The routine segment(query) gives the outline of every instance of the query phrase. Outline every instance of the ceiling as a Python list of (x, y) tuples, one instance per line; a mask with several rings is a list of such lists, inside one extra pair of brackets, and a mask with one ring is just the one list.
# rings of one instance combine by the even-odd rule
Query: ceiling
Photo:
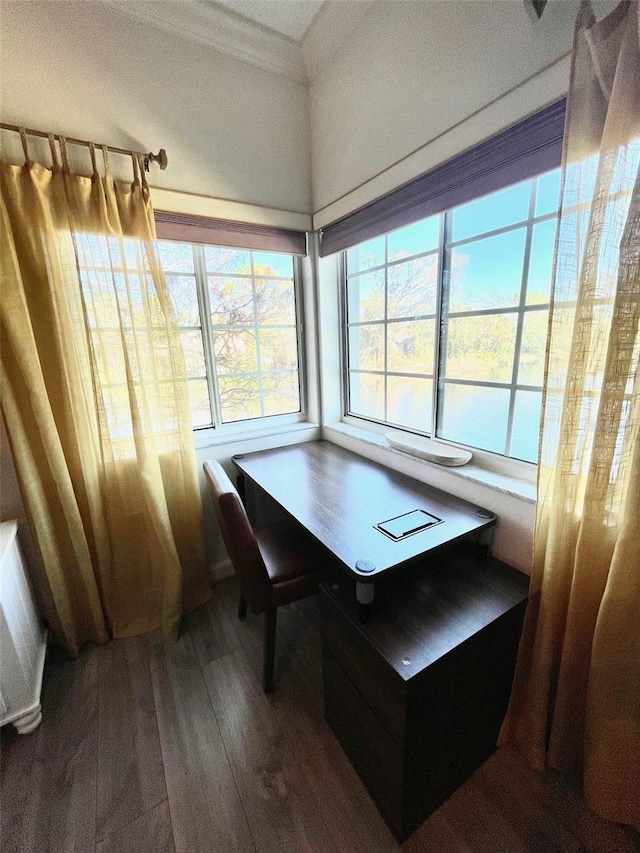
[(277, 32), (296, 41), (301, 41), (323, 4), (324, 0), (216, 0), (215, 5), (221, 5), (238, 14), (269, 29)]

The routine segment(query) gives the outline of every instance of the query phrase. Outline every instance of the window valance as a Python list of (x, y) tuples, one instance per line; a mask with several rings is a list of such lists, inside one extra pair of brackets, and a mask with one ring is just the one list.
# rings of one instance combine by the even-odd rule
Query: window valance
[(263, 251), (278, 252), (295, 255), (307, 255), (307, 234), (303, 232), (268, 226), (237, 222), (192, 215), (155, 210), (156, 231), (158, 239), (226, 246)]

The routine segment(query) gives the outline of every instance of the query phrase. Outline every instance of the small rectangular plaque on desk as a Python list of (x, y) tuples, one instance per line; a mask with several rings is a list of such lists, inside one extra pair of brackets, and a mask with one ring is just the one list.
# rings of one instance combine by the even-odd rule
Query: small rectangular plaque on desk
[(396, 541), (422, 531), (435, 525), (442, 523), (441, 519), (421, 509), (417, 509), (403, 514), (379, 523), (374, 527), (387, 536)]

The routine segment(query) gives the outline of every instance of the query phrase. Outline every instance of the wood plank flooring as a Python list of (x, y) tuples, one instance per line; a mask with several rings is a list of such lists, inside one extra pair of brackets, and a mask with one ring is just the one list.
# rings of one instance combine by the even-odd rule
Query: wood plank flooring
[(43, 724), (31, 735), (18, 736), (11, 725), (1, 730), (0, 849), (3, 853), (283, 853), (532, 853), (639, 853), (640, 839), (632, 830), (609, 823), (587, 811), (576, 784), (553, 772), (537, 773), (528, 769), (513, 749), (500, 748), (402, 847), (398, 846), (323, 719), (321, 661), (317, 603), (312, 599), (280, 610), (276, 657), (276, 691), (268, 698), (261, 691), (261, 618), (250, 614), (242, 624), (236, 618), (237, 588), (233, 579), (217, 584), (215, 599), (186, 618), (180, 642), (166, 647), (157, 633), (86, 649), (75, 662), (49, 657), (43, 691)]
[(98, 744), (97, 765), (97, 815), (96, 833), (99, 841), (167, 800), (164, 768), (157, 725), (150, 669), (150, 648), (146, 636), (124, 640), (115, 640), (99, 650)]

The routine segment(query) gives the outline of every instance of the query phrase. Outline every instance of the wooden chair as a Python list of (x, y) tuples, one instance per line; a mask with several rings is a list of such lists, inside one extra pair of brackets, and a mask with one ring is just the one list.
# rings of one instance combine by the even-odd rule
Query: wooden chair
[(230, 559), (241, 586), (241, 594), (238, 614), (241, 619), (246, 615), (247, 602), (255, 614), (264, 613), (263, 688), (265, 693), (272, 692), (274, 667), (277, 608), (317, 593), (318, 583), (327, 578), (330, 557), (294, 520), (283, 521), (253, 530), (238, 492), (219, 463), (210, 459), (203, 465), (223, 539)]

